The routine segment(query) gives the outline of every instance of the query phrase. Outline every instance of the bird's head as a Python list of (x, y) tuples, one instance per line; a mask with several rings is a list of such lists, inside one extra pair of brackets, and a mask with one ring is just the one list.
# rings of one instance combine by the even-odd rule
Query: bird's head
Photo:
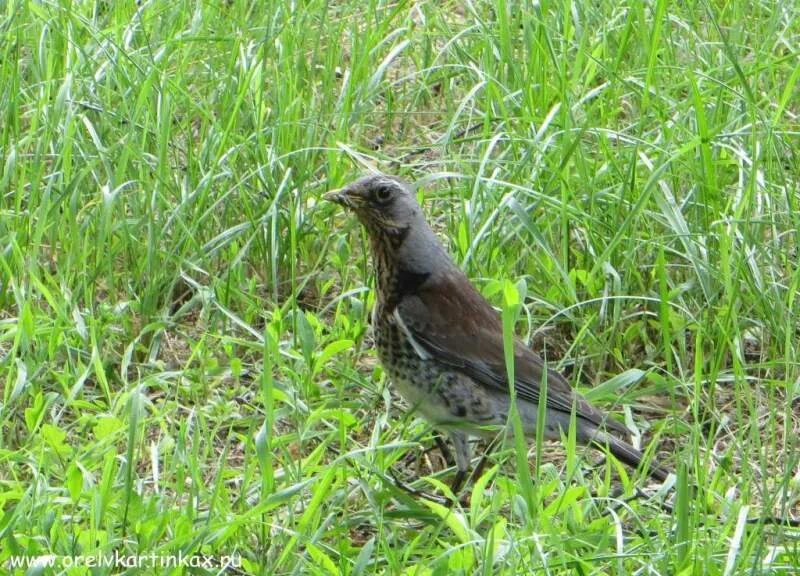
[(448, 270), (454, 266), (427, 222), (411, 186), (399, 178), (385, 175), (371, 175), (362, 178), (343, 188), (325, 194), (324, 198), (339, 204), (354, 212), (368, 233), (374, 260), (377, 266), (386, 269), (392, 267), (422, 278), (441, 270)]
[(354, 212), (357, 217), (371, 235), (395, 235), (420, 225), (426, 226), (421, 210), (411, 186), (402, 180), (392, 176), (379, 174), (366, 176), (340, 189), (329, 192), (324, 195), (325, 199), (337, 203)]

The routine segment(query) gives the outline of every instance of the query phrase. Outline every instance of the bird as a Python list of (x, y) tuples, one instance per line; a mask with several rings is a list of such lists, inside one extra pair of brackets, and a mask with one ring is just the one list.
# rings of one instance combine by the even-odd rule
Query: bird
[[(449, 437), (454, 448), (457, 469), (453, 484), (454, 493), (468, 476), (471, 459), (470, 438), (494, 435), (507, 424), (512, 400), (506, 367), (502, 322), (498, 311), (484, 298), (450, 256), (426, 220), (412, 185), (397, 176), (375, 173), (363, 177), (342, 188), (325, 193), (323, 197), (353, 213), (366, 230), (376, 282), (376, 299), (371, 322), (377, 356), (394, 387), (413, 410)], [(561, 373), (547, 366), (540, 356), (515, 337), (513, 344), (515, 398), (524, 434), (535, 437), (543, 377), (546, 381), (544, 438), (558, 440), (568, 432), (572, 417), (576, 422), (576, 441), (608, 451), (625, 464), (636, 469), (642, 462), (644, 454), (620, 437), (628, 434), (627, 428), (578, 394)], [(646, 472), (655, 480), (665, 481), (671, 473), (659, 464), (651, 461)]]

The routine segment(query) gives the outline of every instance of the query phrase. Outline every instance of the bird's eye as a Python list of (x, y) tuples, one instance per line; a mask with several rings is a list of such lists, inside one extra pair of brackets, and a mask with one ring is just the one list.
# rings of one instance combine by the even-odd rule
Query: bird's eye
[(387, 203), (392, 197), (393, 192), (391, 188), (382, 186), (377, 188), (374, 193), (374, 197), (377, 202), (382, 203)]

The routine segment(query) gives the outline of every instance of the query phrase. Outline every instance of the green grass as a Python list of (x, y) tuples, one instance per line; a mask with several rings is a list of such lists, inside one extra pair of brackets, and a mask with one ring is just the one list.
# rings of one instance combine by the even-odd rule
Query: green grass
[[(800, 569), (798, 529), (743, 521), (763, 514), (797, 518), (800, 499), (800, 371), (798, 367), (798, 242), (800, 238), (800, 21), (797, 2), (418, 2), (96, 2), (7, 0), (0, 9), (0, 564), (19, 556), (238, 555), (240, 574), (796, 574)], [(630, 499), (647, 480), (617, 465), (588, 466), (599, 456), (568, 441), (563, 448), (532, 442), (528, 470), (512, 442), (492, 455), (484, 475), (471, 483), (471, 503), (448, 508), (396, 488), (391, 471), (421, 491), (445, 493), (450, 474), (432, 446), (432, 429), (405, 411), (375, 360), (368, 329), (373, 287), (363, 231), (319, 196), (365, 172), (370, 165), (423, 183), (424, 208), (455, 258), (498, 307), (514, 286), (520, 297), (516, 332), (549, 356), (591, 400), (619, 414), (678, 476), (675, 490), (649, 498)], [(146, 569), (126, 573), (219, 573), (212, 569)], [(43, 573), (88, 574), (89, 569), (72, 567)], [(124, 569), (104, 567), (92, 574), (118, 574)]]

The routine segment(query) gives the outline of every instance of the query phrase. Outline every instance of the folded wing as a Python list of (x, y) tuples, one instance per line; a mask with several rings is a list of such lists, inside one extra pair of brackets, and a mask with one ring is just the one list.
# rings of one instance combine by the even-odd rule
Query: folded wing
[[(412, 293), (404, 295), (400, 300), (394, 313), (402, 329), (408, 332), (418, 353), (427, 353), (448, 366), (489, 387), (507, 392), (509, 388), (507, 379), (501, 322), (498, 314), (459, 270), (453, 270), (430, 279)], [(575, 392), (563, 376), (547, 368), (547, 408), (569, 414), (575, 404), (576, 417), (590, 423), (595, 427), (627, 432), (625, 427), (588, 403), (585, 399)], [(514, 345), (515, 369), (515, 390), (518, 398), (538, 405), (545, 366), (543, 360), (516, 338)]]

